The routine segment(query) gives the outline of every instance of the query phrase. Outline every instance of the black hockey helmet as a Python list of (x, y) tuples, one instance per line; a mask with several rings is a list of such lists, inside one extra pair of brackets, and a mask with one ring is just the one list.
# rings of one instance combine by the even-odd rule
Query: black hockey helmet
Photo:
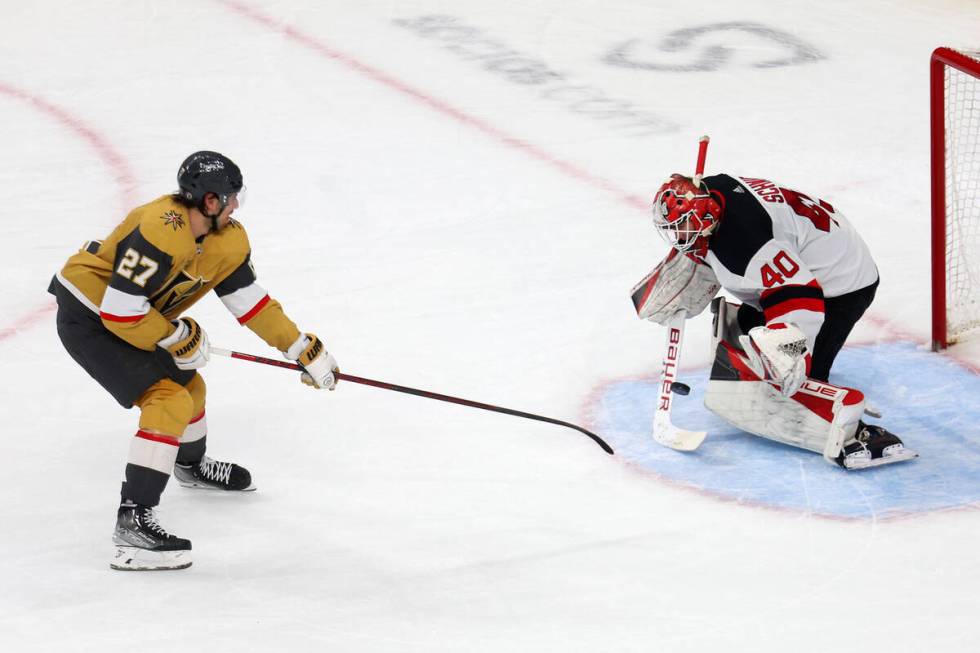
[(238, 166), (228, 158), (219, 153), (211, 151), (198, 151), (187, 157), (180, 167), (177, 176), (180, 194), (203, 212), (205, 194), (213, 193), (218, 196), (222, 209), (227, 205), (231, 195), (243, 189), (243, 176)]

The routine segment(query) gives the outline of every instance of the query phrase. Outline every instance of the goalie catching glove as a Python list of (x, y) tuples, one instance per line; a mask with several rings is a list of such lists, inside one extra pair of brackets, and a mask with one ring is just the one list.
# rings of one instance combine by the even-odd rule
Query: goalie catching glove
[(333, 372), (340, 371), (335, 358), (327, 352), (321, 340), (314, 334), (307, 333), (301, 335), (285, 353), (286, 357), (299, 363), (305, 370), (300, 377), (302, 382), (318, 389), (334, 390), (336, 386), (336, 378)]
[(208, 338), (206, 333), (195, 320), (188, 317), (183, 317), (172, 323), (176, 326), (173, 333), (157, 342), (157, 345), (167, 350), (173, 358), (177, 367), (182, 370), (188, 370), (199, 369), (207, 364), (210, 354), (210, 347)]
[(778, 386), (783, 397), (789, 397), (797, 393), (807, 377), (810, 365), (810, 355), (807, 348), (806, 334), (793, 324), (774, 323), (769, 325), (756, 327), (749, 330), (749, 334), (740, 336), (739, 340), (748, 357), (751, 370), (760, 378)]

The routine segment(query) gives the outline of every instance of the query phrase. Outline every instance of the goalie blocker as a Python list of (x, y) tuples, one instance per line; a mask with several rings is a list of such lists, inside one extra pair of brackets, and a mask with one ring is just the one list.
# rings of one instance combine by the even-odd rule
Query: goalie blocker
[(822, 454), (825, 459), (847, 469), (859, 469), (917, 458), (916, 453), (905, 448), (897, 437), (880, 427), (863, 424), (861, 417), (865, 411), (865, 397), (859, 390), (838, 386), (808, 378), (803, 381), (797, 392), (787, 397), (774, 385), (762, 379), (753, 369), (747, 354), (728, 341), (736, 330), (727, 302), (718, 297), (711, 306), (715, 315), (713, 344), (715, 348), (715, 355), (704, 403), (707, 408), (737, 428), (762, 437)]
[(676, 313), (683, 312), (689, 318), (699, 315), (709, 304), (721, 288), (711, 268), (705, 265), (698, 264), (688, 256), (679, 252), (675, 249), (671, 249), (663, 261), (631, 289), (631, 297), (638, 317), (665, 326)]

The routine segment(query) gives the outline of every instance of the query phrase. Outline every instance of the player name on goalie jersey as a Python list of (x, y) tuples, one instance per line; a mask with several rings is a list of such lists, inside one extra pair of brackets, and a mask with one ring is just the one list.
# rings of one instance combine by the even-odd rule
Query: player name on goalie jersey
[(721, 174), (704, 178), (705, 187), (721, 200), (723, 217), (711, 235), (703, 259), (713, 270), (720, 284), (736, 298), (763, 312), (766, 323), (776, 319), (795, 323), (806, 335), (811, 352), (824, 319), (824, 298), (839, 297), (875, 284), (878, 279), (878, 272), (867, 246), (845, 217), (825, 201), (782, 187), (763, 179), (733, 177)]

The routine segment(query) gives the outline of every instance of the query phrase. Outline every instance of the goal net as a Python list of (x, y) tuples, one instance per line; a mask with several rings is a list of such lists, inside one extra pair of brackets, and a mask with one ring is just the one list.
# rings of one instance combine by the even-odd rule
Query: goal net
[(931, 68), (932, 249), (932, 296), (933, 348), (938, 350), (963, 339), (980, 327), (980, 51), (939, 48), (932, 53)]

